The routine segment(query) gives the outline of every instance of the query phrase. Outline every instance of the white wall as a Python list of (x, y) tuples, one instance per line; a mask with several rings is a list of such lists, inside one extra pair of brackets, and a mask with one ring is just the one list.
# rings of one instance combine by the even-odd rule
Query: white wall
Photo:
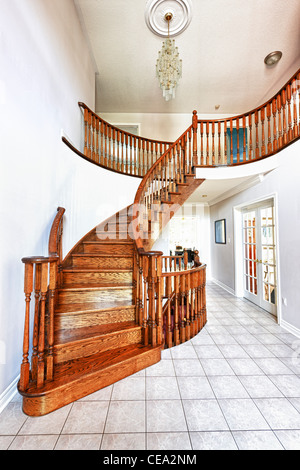
[[(300, 143), (299, 141), (278, 154), (279, 166), (267, 175), (261, 183), (219, 203), (210, 207), (211, 221), (211, 251), (212, 277), (219, 281), (230, 289), (235, 291), (234, 244), (234, 230), (233, 217), (234, 207), (264, 199), (271, 195), (276, 195), (277, 205), (277, 216), (279, 257), (278, 261), (279, 271), (279, 281), (280, 291), (279, 306), (283, 322), (300, 331), (300, 291), (299, 287), (300, 281), (300, 245), (299, 241), (300, 225), (300, 187), (299, 183), (300, 167), (299, 155), (300, 151)], [(231, 240), (225, 245), (215, 245), (214, 240), (214, 220), (226, 218), (227, 238)], [(282, 303), (282, 298), (287, 298), (287, 306)]]
[(82, 134), (82, 116), (77, 103), (83, 101), (94, 110), (95, 100), (95, 72), (87, 44), (81, 29), (72, 0), (0, 0), (0, 51), (1, 61), (0, 82), (1, 124), (0, 128), (1, 164), (0, 180), (1, 194), (0, 293), (0, 409), (5, 400), (7, 389), (18, 375), (22, 356), (23, 327), (25, 306), (23, 288), (23, 265), (20, 259), (25, 256), (47, 255), (49, 231), (58, 206), (66, 207), (63, 239), (65, 255), (79, 239), (101, 221), (132, 202), (140, 180), (116, 174), (94, 166), (71, 152), (61, 139), (62, 129), (77, 148), (81, 148)]

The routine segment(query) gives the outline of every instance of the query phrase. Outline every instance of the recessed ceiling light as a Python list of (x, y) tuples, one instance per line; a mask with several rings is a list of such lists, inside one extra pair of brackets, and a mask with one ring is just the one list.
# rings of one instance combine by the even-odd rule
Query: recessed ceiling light
[(201, 198), (206, 198), (208, 196), (205, 194), (201, 196), (203, 197)]
[(264, 61), (266, 65), (271, 66), (275, 64), (280, 60), (282, 56), (282, 52), (280, 51), (275, 51), (270, 53), (265, 57)]

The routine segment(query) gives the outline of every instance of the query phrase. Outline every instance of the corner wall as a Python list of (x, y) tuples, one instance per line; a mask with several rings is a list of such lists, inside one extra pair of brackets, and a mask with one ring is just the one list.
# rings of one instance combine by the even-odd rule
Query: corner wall
[[(294, 333), (300, 333), (300, 316), (299, 312), (300, 300), (300, 246), (299, 242), (300, 224), (300, 187), (299, 183), (300, 167), (300, 140), (278, 154), (279, 167), (265, 176), (264, 180), (255, 186), (210, 207), (211, 225), (211, 249), (212, 277), (225, 286), (231, 291), (235, 291), (234, 226), (234, 207), (255, 202), (261, 199), (265, 199), (276, 193), (277, 205), (277, 225), (278, 241), (277, 239), (279, 257), (277, 261), (278, 265), (279, 287), (279, 306), (282, 324), (291, 329), (295, 329)], [(214, 220), (226, 218), (227, 245), (215, 245), (214, 240)], [(283, 297), (288, 301), (286, 306), (282, 301)]]

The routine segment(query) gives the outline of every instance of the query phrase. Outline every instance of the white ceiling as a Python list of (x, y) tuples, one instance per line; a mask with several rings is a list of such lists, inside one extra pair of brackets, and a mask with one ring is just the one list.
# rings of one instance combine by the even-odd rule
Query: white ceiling
[[(198, 113), (215, 113), (215, 105), (220, 105), (219, 114), (236, 114), (248, 111), (268, 100), (292, 75), (300, 66), (300, 0), (192, 0), (192, 20), (187, 29), (175, 38), (183, 64), (183, 75), (176, 92), (176, 99), (168, 102), (164, 101), (155, 73), (155, 64), (163, 39), (151, 32), (145, 23), (145, 11), (147, 0), (74, 0), (82, 24), (89, 41), (97, 72), (96, 79), (96, 113), (192, 113), (193, 109), (197, 109)], [(280, 50), (284, 53), (281, 60), (275, 67), (269, 68), (264, 64), (264, 57), (273, 50)]]

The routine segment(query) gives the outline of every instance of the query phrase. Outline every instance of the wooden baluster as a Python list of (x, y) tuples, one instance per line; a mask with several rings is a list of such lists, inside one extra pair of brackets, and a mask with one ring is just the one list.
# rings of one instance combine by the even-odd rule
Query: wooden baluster
[(112, 161), (112, 167), (115, 171), (116, 169), (116, 132), (115, 128), (112, 128), (112, 153), (111, 157)]
[(152, 142), (150, 142), (150, 159), (149, 168), (152, 167), (155, 161), (154, 158), (154, 143)]
[(204, 166), (204, 152), (203, 135), (203, 123), (201, 120), (200, 126), (201, 142), (201, 166)]
[(126, 174), (130, 173), (129, 159), (128, 150), (128, 134), (126, 134), (124, 135), (125, 155), (124, 167), (124, 171)]
[(237, 139), (237, 163), (240, 163), (240, 150), (239, 133), (239, 119), (237, 119), (236, 122)]
[(28, 388), (29, 382), (29, 375), (30, 371), (29, 356), (30, 320), (30, 309), (31, 295), (33, 288), (33, 263), (22, 261), (25, 262), (24, 285), (25, 301), (26, 305), (25, 312), (24, 333), (23, 340), (23, 355), (22, 362), (20, 370), (20, 380), (19, 387), (20, 391), (24, 391)]
[(255, 111), (254, 115), (255, 127), (256, 138), (255, 153), (255, 159), (258, 159), (260, 157), (259, 144), (258, 124), (259, 117), (258, 115), (258, 111)]
[(84, 139), (84, 155), (87, 156), (88, 154), (88, 111), (85, 107), (84, 110), (84, 128), (85, 132)]
[(179, 278), (179, 274), (174, 277), (175, 286), (174, 287), (175, 294), (174, 303), (174, 346), (179, 345), (180, 343), (179, 321), (179, 283), (180, 279)]
[(46, 263), (42, 263), (41, 272), (41, 296), (40, 315), (39, 330), (38, 353), (37, 381), (37, 387), (39, 388), (43, 386), (45, 377), (45, 365), (44, 361), (45, 349), (45, 321), (46, 305), (46, 301), (48, 286), (48, 263), (44, 262)]
[(278, 148), (280, 149), (283, 145), (282, 125), (281, 120), (281, 97), (280, 93), (277, 97), (277, 102), (278, 120)]
[(181, 273), (180, 278), (180, 328), (180, 342), (182, 343), (186, 341), (185, 322), (186, 317), (185, 306), (185, 275)]
[(195, 272), (191, 271), (190, 276), (190, 312), (191, 332), (191, 337), (193, 337), (197, 334), (195, 320), (195, 301), (194, 292), (195, 294), (194, 285), (194, 273)]
[(291, 103), (291, 86), (289, 83), (287, 86), (287, 99), (288, 117), (288, 142), (292, 141), (294, 136), (293, 133), (292, 122)]
[(210, 124), (208, 121), (206, 124), (206, 164), (208, 167), (209, 163), (209, 155), (210, 151), (209, 146), (209, 128)]
[(156, 345), (156, 337), (157, 333), (156, 328), (156, 322), (155, 299), (155, 289), (156, 267), (156, 260), (155, 256), (149, 256), (148, 287), (149, 309), (148, 318), (148, 322), (150, 334), (150, 342), (154, 348)]
[[(193, 112), (192, 124), (193, 128), (193, 167), (194, 167), (198, 164), (197, 147), (197, 138), (198, 120), (197, 112), (195, 109)], [(193, 172), (195, 172), (194, 170), (193, 168)]]
[(53, 380), (54, 369), (53, 368), (54, 363), (53, 358), (54, 333), (54, 317), (55, 295), (56, 287), (57, 279), (56, 281), (57, 267), (57, 261), (51, 261), (49, 271), (49, 317), (48, 322), (49, 320), (48, 335), (48, 351), (46, 363), (47, 365), (47, 380)]
[(227, 154), (227, 122), (225, 119), (224, 124), (224, 159), (223, 164), (227, 164), (228, 159)]
[(218, 124), (218, 163), (220, 166), (221, 162), (221, 121), (219, 121)]
[(192, 172), (192, 147), (191, 145), (192, 131), (190, 127), (189, 132), (188, 138), (189, 144), (189, 153), (188, 159), (187, 174), (188, 174)]
[[(139, 297), (138, 298), (137, 313), (138, 325), (144, 327), (144, 323), (143, 302), (143, 257), (138, 255), (137, 263), (138, 262), (137, 270), (138, 268), (138, 293)], [(143, 343), (145, 339), (143, 333)], [(144, 329), (143, 332), (144, 334)]]
[(100, 163), (100, 148), (99, 144), (100, 130), (100, 123), (99, 119), (96, 119), (96, 159), (97, 163)]
[(264, 156), (265, 156), (265, 130), (264, 126), (265, 116), (265, 109), (266, 108), (262, 107), (260, 112), (261, 116), (261, 122), (262, 134), (262, 138), (261, 155)]
[(37, 378), (37, 371), (38, 349), (38, 331), (39, 325), (40, 303), (41, 277), (41, 264), (36, 262), (35, 267), (35, 277), (34, 281), (35, 299), (34, 317), (33, 330), (32, 348), (31, 367), (31, 377), (34, 382)]
[(111, 126), (108, 126), (107, 136), (108, 138), (108, 147), (107, 151), (108, 155), (107, 154), (108, 162), (108, 166), (109, 168), (113, 168), (113, 163), (112, 150), (111, 146), (112, 142), (112, 130)]
[(284, 88), (282, 91), (282, 105), (283, 123), (283, 145), (286, 145), (287, 143), (287, 128), (286, 109), (286, 91)]
[(213, 120), (212, 125), (212, 165), (215, 166), (215, 123)]
[(145, 142), (146, 141), (142, 140), (142, 174), (144, 177), (147, 171), (145, 159)]
[(101, 146), (100, 160), (100, 164), (103, 165), (104, 163), (104, 154), (103, 156), (104, 150), (104, 142), (103, 131), (103, 127), (104, 125), (102, 121), (101, 120), (100, 130)]
[(200, 321), (200, 330), (202, 329), (204, 325), (204, 321), (203, 300), (203, 271), (202, 268), (199, 272), (199, 276), (198, 280), (199, 284), (198, 283), (199, 295), (199, 303)]
[(138, 175), (141, 176), (142, 176), (142, 172), (141, 157), (141, 140), (142, 139), (138, 138), (138, 142), (137, 151), (138, 151), (137, 155), (137, 159)]
[(186, 250), (184, 250), (183, 260), (184, 264), (184, 270), (187, 270), (188, 268), (188, 251)]
[(162, 344), (163, 342), (163, 335), (162, 314), (162, 299), (161, 291), (162, 277), (162, 256), (158, 256), (156, 262), (156, 293), (157, 299), (155, 312), (156, 312), (157, 335), (157, 344)]
[(234, 120), (230, 119), (230, 163), (232, 166), (233, 162), (233, 121)]
[(202, 270), (199, 270), (198, 272), (197, 281), (198, 299), (198, 307), (199, 325), (199, 331), (202, 329), (203, 325), (203, 319), (202, 310), (203, 298), (202, 283), (201, 285), (202, 279)]
[(246, 131), (247, 133), (246, 124), (246, 117), (244, 114), (243, 119), (243, 162), (246, 162), (247, 160), (246, 143)]
[(137, 140), (135, 136), (133, 138), (133, 144), (134, 160), (133, 162), (134, 168), (133, 174), (135, 175), (138, 175), (137, 160)]
[(167, 293), (166, 291), (167, 299), (167, 308), (166, 329), (166, 343), (169, 349), (170, 348), (172, 347), (172, 326), (171, 305), (171, 297), (172, 291), (171, 280), (172, 282), (171, 276), (168, 276), (166, 280), (166, 285)]
[(273, 152), (276, 152), (278, 148), (277, 133), (277, 124), (276, 119), (277, 105), (277, 101), (275, 97), (272, 102), (272, 106), (273, 124)]
[(297, 123), (297, 83), (295, 78), (294, 77), (292, 84), (292, 88), (293, 106), (293, 134), (295, 138), (299, 136), (299, 131)]
[(267, 150), (268, 154), (272, 153), (272, 149), (271, 132), (271, 122), (270, 124), (271, 116), (271, 105), (269, 102), (267, 105), (267, 112), (268, 130), (268, 141)]
[(95, 122), (95, 117), (93, 114), (91, 117), (91, 128), (92, 132), (91, 147), (91, 156), (93, 161), (95, 161), (96, 157), (95, 150), (96, 143), (95, 134), (96, 127)]
[(125, 133), (121, 132), (121, 172), (124, 173), (124, 172), (125, 164), (124, 166), (125, 160), (124, 143), (124, 134)]
[(90, 111), (88, 114), (88, 148), (87, 155), (91, 160), (92, 154), (92, 129), (91, 131), (92, 123), (92, 114)]
[(253, 158), (253, 143), (252, 126), (252, 114), (249, 114), (248, 121), (249, 119), (249, 160), (252, 160)]
[(189, 303), (190, 298), (189, 293), (190, 295), (190, 273), (188, 272), (185, 276), (185, 293), (186, 313), (186, 329), (185, 327), (186, 335), (186, 339), (188, 342), (191, 338), (191, 327), (190, 308), (190, 301)]
[(148, 306), (147, 302), (148, 296), (148, 279), (149, 265), (149, 261), (147, 256), (143, 256), (143, 279), (144, 283), (143, 308), (143, 333), (144, 345), (148, 345), (149, 343), (149, 339), (148, 320)]

